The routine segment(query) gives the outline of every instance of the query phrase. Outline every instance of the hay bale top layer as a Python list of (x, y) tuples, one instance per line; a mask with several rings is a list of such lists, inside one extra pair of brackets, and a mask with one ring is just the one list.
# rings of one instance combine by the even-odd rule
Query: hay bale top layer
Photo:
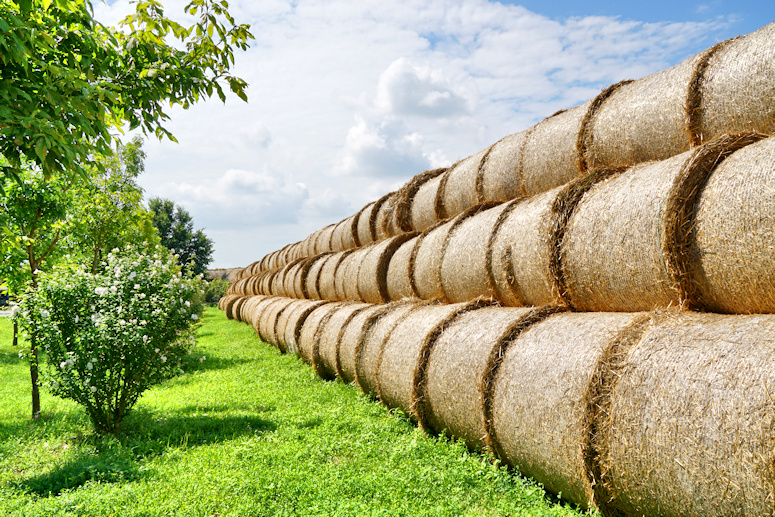
[(358, 240), (361, 246), (364, 246), (374, 241), (375, 236), (372, 233), (371, 221), (374, 210), (378, 208), (376, 202), (372, 202), (365, 206), (358, 214), (357, 229), (357, 234)]
[(402, 244), (393, 254), (389, 262), (386, 280), (387, 286), (387, 292), (389, 300), (396, 301), (406, 298), (410, 298), (417, 297), (412, 285), (411, 274), (413, 264), (411, 260), (414, 252), (415, 247), (419, 241), (419, 236), (415, 236)]
[(452, 217), (481, 202), (477, 187), (479, 183), (479, 171), (483, 160), (489, 152), (488, 148), (458, 162), (447, 172), (442, 197), (445, 217)]
[(731, 515), (772, 515), (775, 477), (772, 466), (775, 459), (775, 402), (771, 396), (775, 391), (775, 316), (725, 316), (710, 314), (670, 313), (644, 334), (642, 338), (629, 352), (614, 376), (618, 381), (611, 388), (608, 425), (602, 426), (603, 479), (614, 498), (613, 507), (628, 515), (711, 515), (723, 508)]
[(439, 220), (439, 215), (437, 212), (437, 198), (440, 197), (439, 192), (442, 180), (450, 171), (445, 172), (425, 182), (418, 190), (412, 202), (411, 213), (411, 220), (412, 228), (417, 231), (424, 231), (436, 224)]
[(493, 146), (484, 163), (481, 174), (483, 201), (500, 202), (508, 201), (525, 195), (521, 179), (522, 171), (521, 157), (529, 129), (506, 137)]

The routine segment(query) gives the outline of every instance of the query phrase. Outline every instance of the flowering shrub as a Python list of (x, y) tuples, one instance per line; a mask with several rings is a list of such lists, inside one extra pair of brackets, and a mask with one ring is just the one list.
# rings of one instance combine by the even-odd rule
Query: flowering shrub
[(201, 309), (201, 280), (184, 277), (172, 256), (164, 248), (158, 247), (144, 256), (132, 248), (120, 254), (116, 250), (108, 256), (102, 272), (94, 275), (82, 269), (62, 268), (41, 276), (38, 290), (23, 297), (17, 317), (25, 329), (48, 357), (47, 384), (55, 395), (74, 400), (85, 407), (96, 430), (101, 433), (115, 433), (142, 393), (151, 386), (180, 373), (180, 362), (193, 345), (192, 325), (198, 320)]

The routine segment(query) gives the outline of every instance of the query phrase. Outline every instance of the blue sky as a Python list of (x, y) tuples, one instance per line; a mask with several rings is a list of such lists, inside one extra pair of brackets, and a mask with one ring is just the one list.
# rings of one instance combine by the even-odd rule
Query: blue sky
[[(171, 109), (168, 127), (181, 143), (146, 141), (146, 172), (140, 180), (148, 196), (164, 196), (188, 208), (198, 226), (215, 240), (214, 267), (244, 266), (331, 223), (337, 222), (426, 169), (449, 165), (541, 120), (555, 111), (580, 104), (621, 79), (636, 79), (671, 66), (723, 39), (751, 32), (775, 20), (775, 1), (644, 2), (444, 0), (230, 0), (230, 11), (239, 22), (251, 23), (257, 39), (248, 52), (236, 55), (235, 74), (249, 81), (248, 104), (231, 97), (225, 105), (217, 101), (203, 102), (188, 110)], [(97, 19), (113, 25), (130, 10), (129, 0), (94, 5)], [(181, 12), (186, 0), (161, 0), (169, 13)]]

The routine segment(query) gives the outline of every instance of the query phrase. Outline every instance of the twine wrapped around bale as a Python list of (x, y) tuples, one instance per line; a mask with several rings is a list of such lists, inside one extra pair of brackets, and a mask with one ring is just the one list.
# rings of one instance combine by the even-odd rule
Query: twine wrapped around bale
[(459, 315), (486, 306), (488, 302), (478, 300), (461, 304), (432, 304), (420, 305), (400, 320), (387, 337), (377, 360), (376, 370), (377, 382), (377, 396), (388, 407), (401, 409), (411, 418), (423, 421), (418, 416), (416, 405), (425, 394), (428, 358), (438, 337), (445, 328), (452, 324)]
[(440, 169), (429, 170), (415, 176), (401, 188), (394, 211), (394, 219), (398, 230), (405, 232), (414, 231), (412, 220), (412, 208), (419, 190), (425, 183), (437, 177), (448, 170), (447, 168), (438, 168)]
[(479, 298), (495, 298), (495, 287), (491, 283), (490, 266), (488, 259), (494, 227), (502, 213), (508, 208), (507, 204), (501, 203), (486, 209), (487, 205), (482, 205), (482, 210), (466, 219), (451, 229), (447, 241), (443, 247), (439, 274), (444, 298), (451, 303), (463, 302)]
[(390, 259), (386, 279), (388, 296), (389, 300), (394, 301), (400, 300), (406, 298), (414, 298), (418, 297), (417, 293), (413, 289), (411, 277), (412, 273), (412, 264), (411, 260), (415, 247), (419, 241), (419, 234), (403, 242), (399, 248), (395, 251)]
[(340, 354), (340, 343), (345, 328), (358, 313), (372, 305), (359, 302), (348, 302), (333, 311), (328, 319), (322, 321), (313, 345), (313, 368), (318, 375), (325, 379), (333, 379), (337, 376), (341, 377)]
[(685, 206), (691, 207), (691, 224), (688, 218), (677, 217), (674, 221), (672, 256), (688, 258), (674, 262), (677, 272), (676, 279), (687, 299), (698, 307), (715, 312), (736, 313), (775, 313), (775, 231), (775, 138), (768, 138), (735, 152), (716, 167), (699, 191), (696, 202), (689, 201)]
[(335, 311), (344, 304), (340, 302), (333, 302), (318, 306), (308, 314), (303, 324), (297, 340), (296, 350), (300, 358), (312, 367), (315, 353), (316, 339), (320, 327)]
[(354, 314), (352, 319), (342, 329), (342, 334), (339, 340), (339, 367), (338, 374), (344, 383), (350, 383), (356, 380), (356, 366), (357, 352), (362, 343), (365, 332), (373, 325), (375, 321), (391, 308), (391, 304), (372, 304)]
[(386, 306), (387, 310), (378, 317), (364, 330), (361, 341), (357, 344), (355, 352), (355, 360), (356, 370), (355, 381), (362, 392), (373, 397), (377, 397), (377, 367), (383, 346), (395, 326), (404, 318), (414, 310), (422, 305), (398, 302)]
[(359, 246), (364, 246), (374, 241), (375, 237), (372, 233), (372, 229), (371, 225), (372, 215), (377, 208), (378, 210), (377, 202), (368, 203), (358, 214), (357, 221), (357, 235)]
[(728, 515), (762, 516), (775, 514), (775, 452), (775, 376), (772, 365), (775, 360), (775, 319), (771, 316), (726, 316), (710, 314), (678, 313), (664, 315), (637, 341), (621, 351), (622, 358), (609, 364), (609, 383), (600, 399), (601, 408), (596, 425), (598, 439), (595, 443), (601, 474), (598, 484), (609, 498), (600, 502), (605, 514), (684, 516)]
[(563, 304), (549, 267), (554, 253), (549, 244), (553, 217), (552, 211), (555, 201), (565, 187), (558, 187), (536, 196), (507, 204), (493, 228), (488, 260), (492, 274), (492, 281), (499, 299), (504, 305), (511, 306), (533, 305), (538, 306)]
[(292, 354), (298, 354), (298, 342), (302, 327), (309, 314), (317, 308), (330, 302), (322, 300), (296, 300), (294, 304), (280, 315), (278, 319), (277, 326), (278, 347), (282, 352)]
[(487, 307), (461, 315), (441, 333), (428, 357), (426, 390), (416, 407), (421, 426), (465, 441), (469, 447), (480, 448), (485, 446), (488, 429), (485, 425), (485, 395), (491, 395), (490, 391), (484, 389), (492, 357), (501, 357), (507, 346), (521, 331), (552, 313), (542, 308), (516, 308)]
[(508, 464), (518, 466), (522, 473), (539, 481), (549, 491), (586, 508), (595, 507), (594, 491), (588, 474), (586, 445), (589, 436), (588, 391), (598, 363), (614, 337), (644, 317), (640, 314), (622, 313), (562, 313), (549, 317), (523, 331), (496, 360), (492, 383), (491, 427), (488, 434), (494, 449)]
[(564, 184), (581, 175), (577, 162), (577, 139), (582, 126), (582, 122), (588, 110), (593, 103), (590, 101), (579, 106), (559, 112), (545, 119), (531, 130), (524, 144), (520, 179), (523, 185), (521, 189), (527, 196), (532, 196)]
[(416, 231), (423, 231), (435, 225), (442, 218), (437, 211), (437, 205), (436, 201), (439, 196), (440, 189), (443, 178), (449, 173), (449, 169), (447, 169), (424, 182), (419, 186), (415, 195), (412, 200), (410, 213), (411, 219), (411, 226)]
[(445, 218), (453, 217), (458, 214), (463, 212), (473, 206), (480, 204), (483, 200), (483, 196), (477, 187), (482, 188), (479, 180), (480, 170), (492, 147), (490, 147), (458, 162), (448, 171), (440, 194), (444, 208), (443, 212)]
[(775, 133), (775, 105), (772, 101), (775, 95), (775, 23), (771, 23), (756, 31), (730, 41), (711, 56), (701, 80), (700, 89), (701, 94), (700, 113), (702, 133), (706, 141), (727, 133), (749, 131), (768, 133)]
[(390, 300), (387, 283), (388, 268), (392, 256), (401, 245), (412, 238), (416, 237), (416, 233), (412, 232), (399, 235), (373, 244), (363, 258), (358, 271), (358, 291), (363, 301), (370, 303), (384, 303)]
[(525, 196), (524, 186), (521, 180), (522, 174), (522, 165), (521, 160), (525, 142), (531, 130), (526, 130), (505, 137), (493, 146), (487, 156), (480, 171), (479, 181), (481, 185), (482, 201), (497, 202), (504, 202)]

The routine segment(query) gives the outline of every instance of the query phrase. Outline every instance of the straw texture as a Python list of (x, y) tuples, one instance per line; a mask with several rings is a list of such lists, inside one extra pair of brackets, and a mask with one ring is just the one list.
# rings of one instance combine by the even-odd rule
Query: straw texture
[(387, 282), (388, 269), (392, 256), (402, 244), (418, 235), (413, 232), (396, 236), (375, 244), (371, 248), (363, 257), (358, 273), (358, 291), (363, 301), (370, 303), (383, 303), (389, 301), (390, 297)]
[(526, 130), (503, 138), (492, 147), (482, 167), (480, 178), (483, 201), (503, 202), (525, 196), (522, 181), (522, 167), (521, 158), (524, 145), (530, 130)]
[(371, 305), (359, 302), (351, 302), (341, 306), (331, 313), (327, 319), (321, 322), (316, 343), (317, 352), (313, 352), (313, 368), (320, 377), (331, 380), (336, 377), (341, 370), (339, 359), (340, 342), (344, 329), (357, 313)]
[(419, 241), (419, 236), (415, 236), (404, 242), (393, 254), (389, 262), (386, 280), (388, 293), (388, 298), (392, 301), (396, 301), (405, 298), (417, 297), (417, 293), (413, 289), (411, 278), (413, 264), (411, 260), (415, 247)]
[(429, 170), (415, 176), (400, 190), (394, 213), (395, 222), (398, 230), (405, 232), (413, 231), (412, 218), (412, 207), (419, 189), (427, 182), (447, 171), (449, 169), (443, 168), (438, 169)]
[(415, 290), (420, 298), (428, 300), (437, 299), (443, 296), (443, 291), (441, 285), (440, 270), (443, 245), (455, 221), (446, 221), (428, 229), (419, 237), (419, 241), (413, 251), (413, 255), (410, 259), (413, 265), (412, 270), (412, 282)]
[(318, 284), (318, 293), (321, 299), (332, 300), (337, 300), (335, 284), (336, 272), (342, 260), (348, 252), (333, 253), (325, 258), (320, 270)]
[(599, 430), (604, 454), (601, 463), (603, 481), (613, 497), (610, 513), (620, 511), (627, 515), (699, 516), (720, 514), (762, 516), (775, 514), (773, 502), (775, 427), (775, 377), (771, 366), (775, 360), (775, 321), (772, 316), (729, 316), (684, 313), (665, 318), (648, 332), (629, 352), (612, 377), (618, 381), (610, 386), (609, 416)]
[(770, 24), (750, 34), (731, 41), (720, 49), (711, 57), (701, 83), (702, 106), (701, 113), (704, 138), (708, 140), (726, 133), (753, 130), (766, 133), (775, 133), (775, 105), (772, 101), (775, 95), (775, 22)]
[(450, 172), (447, 170), (422, 184), (414, 197), (411, 208), (411, 220), (412, 228), (417, 231), (423, 231), (433, 226), (440, 220), (440, 216), (437, 212), (436, 205), (436, 201), (439, 196), (439, 190), (441, 186), (442, 179)]
[(447, 218), (452, 217), (483, 201), (477, 189), (479, 173), (483, 161), (489, 153), (489, 149), (486, 149), (460, 161), (449, 169), (441, 196), (445, 214)]
[(587, 472), (585, 449), (588, 427), (586, 394), (597, 365), (612, 338), (641, 315), (635, 314), (600, 313), (594, 314), (563, 313), (552, 316), (524, 331), (506, 350), (494, 381), (492, 411), (495, 448), (508, 463), (519, 467), (520, 471), (542, 483), (547, 490), (586, 508), (594, 507), (594, 494)]
[(374, 241), (375, 237), (372, 233), (372, 229), (371, 225), (372, 215), (375, 209), (379, 208), (376, 202), (373, 202), (366, 205), (358, 214), (357, 227), (357, 235), (360, 246), (364, 246)]
[(400, 196), (400, 192), (392, 192), (383, 197), (383, 201), (380, 205), (373, 222), (373, 231), (376, 236), (376, 241), (380, 241), (389, 237), (395, 234), (395, 230), (393, 221), (395, 209)]
[(263, 340), (279, 348), (280, 339), (278, 335), (278, 323), (279, 319), (285, 312), (293, 307), (296, 301), (294, 298), (280, 298), (277, 303), (267, 304), (261, 315), (260, 324), (262, 328), (261, 336)]
[(332, 254), (323, 254), (310, 258), (306, 265), (307, 273), (304, 279), (304, 290), (307, 299), (322, 299), (319, 291), (320, 287), (320, 275), (326, 259), (326, 258)]
[(455, 303), (471, 300), (481, 297), (494, 298), (495, 290), (490, 281), (488, 258), (493, 230), (500, 216), (507, 207), (505, 203), (482, 211), (466, 219), (451, 231), (441, 260), (440, 277), (444, 297), (448, 302)]
[(287, 310), (282, 313), (278, 319), (277, 327), (278, 347), (281, 351), (292, 354), (298, 354), (298, 342), (303, 324), (310, 313), (321, 306), (332, 302), (322, 301), (296, 300), (294, 304)]
[(356, 380), (357, 353), (363, 342), (365, 334), (368, 330), (376, 321), (380, 317), (386, 312), (390, 310), (391, 304), (376, 304), (368, 306), (355, 314), (351, 320), (343, 329), (342, 335), (339, 341), (339, 361), (340, 369), (338, 373), (343, 382), (350, 383)]
[(299, 356), (303, 361), (312, 366), (315, 359), (314, 354), (317, 354), (317, 339), (322, 325), (337, 309), (343, 305), (341, 302), (333, 302), (318, 306), (308, 314), (303, 324), (297, 341), (297, 345), (296, 349)]

